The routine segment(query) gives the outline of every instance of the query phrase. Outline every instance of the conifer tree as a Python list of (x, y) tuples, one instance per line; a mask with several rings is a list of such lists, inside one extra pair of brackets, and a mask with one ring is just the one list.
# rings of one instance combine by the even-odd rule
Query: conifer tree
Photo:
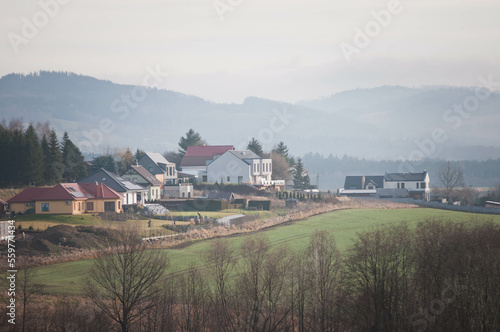
[(61, 181), (64, 167), (61, 154), (60, 147), (55, 130), (52, 130), (49, 137), (48, 146), (48, 155), (46, 155), (47, 161), (45, 164), (45, 168), (46, 180), (48, 184), (56, 184)]
[(248, 142), (247, 149), (249, 150), (261, 157), (263, 156), (263, 152), (262, 145), (254, 138), (253, 137), (249, 143)]
[(65, 182), (73, 182), (82, 177), (87, 176), (87, 171), (85, 165), (83, 164), (84, 158), (79, 148), (70, 140), (67, 132), (65, 132), (61, 144), (61, 153), (64, 169), (62, 176)]
[(181, 137), (179, 142), (178, 144), (180, 148), (178, 151), (182, 158), (187, 150), (188, 146), (196, 146), (204, 144), (204, 142), (202, 139), (200, 134), (192, 129), (188, 129), (190, 130), (187, 132), (185, 137)]
[(298, 158), (297, 161), (295, 168), (294, 175), (294, 188), (297, 189), (308, 189), (310, 186), (310, 180), (303, 165), (301, 158)]
[(25, 161), (22, 165), (25, 181), (27, 184), (40, 186), (43, 182), (43, 152), (34, 126), (30, 124), (25, 132), (25, 149), (24, 153), (26, 157)]

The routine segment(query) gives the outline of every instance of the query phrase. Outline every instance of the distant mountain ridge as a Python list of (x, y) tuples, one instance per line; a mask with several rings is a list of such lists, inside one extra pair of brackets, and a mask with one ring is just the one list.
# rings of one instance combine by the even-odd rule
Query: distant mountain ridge
[(470, 88), (450, 87), (433, 87), (413, 88), (393, 86), (345, 91), (328, 97), (291, 104), (248, 96), (241, 104), (216, 103), (194, 96), (172, 91), (147, 88), (144, 100), (130, 99), (134, 86), (116, 84), (108, 81), (71, 73), (42, 71), (31, 75), (10, 74), (0, 78), (0, 115), (5, 119), (22, 116), (25, 121), (48, 121), (60, 132), (67, 130), (75, 143), (85, 150), (96, 152), (104, 151), (109, 147), (128, 147), (160, 152), (177, 149), (178, 138), (190, 128), (196, 129), (210, 144), (232, 144), (243, 148), (252, 136), (258, 138), (267, 150), (283, 139), (295, 156), (311, 152), (341, 156), (348, 155), (380, 159), (408, 158), (412, 151), (421, 149), (417, 143), (429, 140), (435, 127), (442, 129), (447, 137), (444, 143), (437, 143), (429, 158), (484, 159), (500, 157), (500, 142), (498, 134), (500, 119), (500, 95), (495, 93), (481, 103), (478, 110), (462, 120), (458, 128), (453, 128), (454, 122), (445, 121), (445, 114), (456, 104), (460, 104), (474, 92)]

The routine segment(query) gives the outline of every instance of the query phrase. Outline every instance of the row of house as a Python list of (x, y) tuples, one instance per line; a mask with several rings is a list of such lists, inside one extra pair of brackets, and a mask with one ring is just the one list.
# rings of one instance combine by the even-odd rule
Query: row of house
[(9, 200), (10, 209), (16, 213), (25, 213), (29, 211), (42, 214), (74, 214), (111, 211), (118, 212), (122, 211), (124, 206), (143, 204), (149, 201), (155, 201), (165, 197), (191, 198), (193, 194), (193, 188), (192, 184), (185, 182), (186, 178), (195, 177), (199, 182), (238, 184), (249, 184), (259, 186), (284, 185), (284, 181), (272, 181), (271, 177), (273, 168), (271, 159), (261, 157), (249, 150), (237, 150), (231, 145), (222, 145), (218, 146), (189, 146), (180, 164), (181, 170), (177, 170), (175, 164), (166, 160), (160, 153), (147, 153), (138, 161), (137, 165), (132, 165), (125, 173), (120, 176), (102, 168), (78, 180), (74, 183), (62, 183), (51, 188), (29, 188)]
[(417, 199), (430, 200), (430, 178), (428, 172), (424, 170), (422, 173), (386, 173), (385, 175), (363, 176), (346, 176), (344, 188), (340, 189), (338, 194), (346, 196), (375, 196), (381, 198), (400, 198), (411, 197)]
[(114, 212), (122, 212), (125, 206), (136, 204), (143, 204), (149, 201), (159, 200), (167, 191), (170, 196), (192, 197), (192, 185), (178, 182), (177, 171), (174, 163), (169, 163), (160, 153), (146, 153), (139, 161), (137, 165), (133, 165), (121, 176), (102, 168), (78, 180), (74, 183), (62, 183), (50, 188), (28, 188), (8, 201), (11, 211), (17, 213), (56, 214), (72, 214)]

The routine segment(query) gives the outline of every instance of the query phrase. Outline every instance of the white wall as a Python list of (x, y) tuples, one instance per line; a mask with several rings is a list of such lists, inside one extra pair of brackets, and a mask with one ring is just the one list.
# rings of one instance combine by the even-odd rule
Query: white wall
[(251, 166), (246, 163), (242, 160), (230, 153), (226, 152), (207, 166), (207, 181), (210, 183), (221, 182), (221, 178), (223, 183), (231, 183), (238, 184), (238, 176), (242, 176), (242, 183), (251, 183)]

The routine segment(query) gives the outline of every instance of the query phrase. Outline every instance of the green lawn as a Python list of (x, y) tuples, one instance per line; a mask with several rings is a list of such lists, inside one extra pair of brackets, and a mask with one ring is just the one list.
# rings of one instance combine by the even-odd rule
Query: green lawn
[[(406, 220), (413, 227), (419, 222), (431, 218), (443, 218), (458, 221), (465, 221), (475, 217), (481, 220), (491, 220), (500, 223), (500, 216), (490, 216), (433, 209), (416, 208), (412, 209), (384, 210), (343, 210), (315, 216), (305, 220), (296, 222), (290, 225), (275, 227), (264, 231), (273, 245), (286, 244), (294, 251), (306, 247), (310, 236), (317, 230), (326, 230), (333, 234), (340, 250), (346, 249), (352, 242), (358, 232), (365, 231), (375, 226), (397, 224)], [(74, 295), (79, 293), (82, 279), (92, 264), (92, 260), (84, 260), (75, 262), (56, 264), (38, 268), (39, 274), (39, 282), (46, 284), (45, 292), (49, 294), (69, 294)], [(206, 240), (197, 242), (183, 249), (165, 249), (170, 258), (171, 266), (169, 272), (182, 273), (191, 263), (202, 264), (200, 257), (202, 253), (206, 251), (212, 240)], [(228, 238), (232, 245), (236, 248), (241, 244), (245, 236), (249, 235)], [(0, 285), (1, 289), (5, 289), (5, 278), (1, 278)]]

